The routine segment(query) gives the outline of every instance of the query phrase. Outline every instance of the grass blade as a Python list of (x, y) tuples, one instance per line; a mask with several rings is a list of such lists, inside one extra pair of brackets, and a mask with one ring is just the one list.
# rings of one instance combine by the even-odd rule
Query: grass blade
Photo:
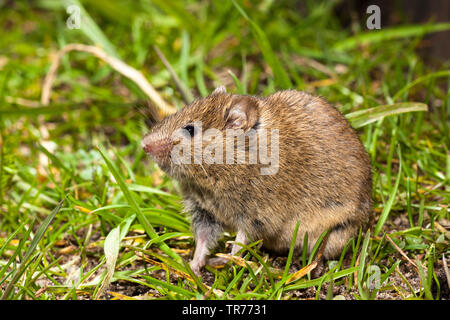
[(353, 37), (347, 38), (345, 40), (337, 42), (333, 47), (336, 51), (343, 51), (355, 48), (360, 45), (376, 43), (401, 38), (408, 38), (416, 36), (420, 36), (428, 33), (449, 30), (450, 28), (450, 23), (435, 23), (437, 24), (425, 25), (412, 25), (389, 28), (377, 31), (371, 31), (365, 32)]
[(95, 294), (94, 299), (98, 299), (102, 296), (104, 291), (110, 283), (113, 276), (120, 247), (120, 227), (116, 227), (108, 234), (105, 240), (104, 245), (104, 252), (106, 260), (106, 268), (107, 266), (106, 274), (102, 283), (99, 289)]
[(358, 268), (357, 278), (357, 282), (358, 290), (361, 296), (362, 297), (366, 299), (368, 298), (366, 291), (363, 287), (363, 280), (365, 272), (365, 264), (368, 251), (368, 247), (370, 239), (370, 230), (368, 230), (364, 239), (363, 244), (361, 250), (360, 262)]
[(80, 29), (92, 42), (101, 46), (109, 55), (119, 58), (119, 56), (115, 47), (108, 39), (104, 34), (99, 26), (95, 22), (84, 8), (84, 6), (77, 0), (64, 0), (65, 7), (73, 5), (77, 6), (80, 10), (82, 20), (80, 24)]
[(287, 89), (293, 87), (292, 83), (287, 73), (283, 68), (280, 62), (274, 52), (267, 37), (264, 32), (246, 13), (234, 0), (231, 0), (233, 4), (240, 13), (250, 24), (257, 43), (264, 57), (264, 59), (272, 70), (274, 75), (276, 84), (282, 88)]
[(400, 103), (388, 105), (384, 105), (373, 108), (361, 110), (356, 111), (345, 115), (350, 122), (354, 128), (359, 128), (371, 123), (389, 116), (405, 113), (411, 112), (428, 111), (428, 107), (425, 103), (411, 102), (406, 102), (404, 103)]
[(238, 92), (236, 93), (241, 94), (245, 94), (247, 93), (245, 88), (241, 82), (231, 70), (228, 70), (228, 72), (232, 78), (236, 86)]
[[(98, 149), (100, 153), (119, 186), (129, 204), (136, 215), (140, 223), (148, 235), (152, 240), (158, 236), (154, 229), (148, 221), (145, 216), (142, 212), (137, 203), (135, 199), (128, 188), (122, 175), (119, 171), (115, 166), (112, 161), (107, 155), (107, 153), (103, 145), (99, 145)], [(172, 258), (178, 262), (182, 262), (180, 256), (170, 249), (163, 241), (158, 244), (162, 251)]]
[[(332, 275), (327, 274), (319, 278), (311, 280), (307, 280), (302, 282), (293, 284), (286, 287), (285, 290), (286, 291), (305, 289), (310, 287), (319, 285), (321, 283), (326, 283), (329, 281), (335, 280), (352, 274), (353, 273), (357, 270), (357, 267), (352, 267), (347, 269), (330, 274)], [(326, 278), (324, 282), (324, 277)]]
[(381, 230), (383, 226), (386, 221), (392, 206), (395, 200), (395, 199), (401, 178), (402, 172), (402, 160), (401, 155), (400, 148), (398, 148), (399, 158), (399, 167), (397, 177), (394, 186), (391, 191), (389, 195), (389, 199), (384, 207), (380, 217), (378, 221), (374, 231), (374, 235), (377, 235)]
[(393, 100), (394, 101), (398, 99), (400, 97), (407, 91), (411, 88), (420, 83), (436, 78), (442, 77), (446, 77), (450, 76), (450, 70), (445, 70), (447, 71), (440, 71), (423, 76), (409, 83), (401, 89), (394, 95)]
[(30, 244), (30, 245), (25, 254), (22, 260), (20, 267), (16, 271), (12, 277), (12, 278), (4, 292), (1, 300), (7, 299), (17, 280), (22, 275), (25, 270), (27, 265), (30, 258), (35, 252), (35, 250), (39, 242), (50, 225), (53, 219), (61, 208), (65, 200), (65, 198), (59, 202), (57, 207), (46, 217), (41, 225), (38, 229)]
[(184, 82), (180, 79), (170, 63), (167, 59), (163, 53), (158, 47), (159, 46), (154, 45), (154, 49), (161, 61), (164, 65), (169, 73), (179, 92), (183, 100), (186, 104), (190, 104), (194, 99), (194, 97), (189, 89)]
[(420, 260), (418, 259), (416, 259), (416, 264), (418, 267), (419, 274), (421, 282), (422, 282), (423, 288), (425, 295), (426, 298), (430, 300), (434, 300), (433, 296), (430, 289), (431, 283), (430, 285), (429, 280), (425, 273), (424, 269)]

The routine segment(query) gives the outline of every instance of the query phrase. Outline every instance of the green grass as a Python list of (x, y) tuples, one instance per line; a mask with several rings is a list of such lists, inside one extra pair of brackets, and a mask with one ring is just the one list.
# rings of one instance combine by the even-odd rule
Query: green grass
[[(14, 7), (0, 3), (0, 297), (9, 299), (300, 299), (438, 299), (447, 279), (441, 277), (442, 259), (449, 256), (449, 190), (450, 168), (449, 146), (450, 76), (449, 63), (426, 63), (417, 51), (426, 33), (450, 29), (449, 24), (401, 25), (372, 32), (366, 30), (362, 21), (351, 31), (344, 28), (334, 14), (335, 1), (306, 1), (308, 15), (295, 9), (292, 2), (212, 1), (211, 6), (205, 1), (69, 1), (35, 1), (31, 7), (16, 1)], [(358, 130), (372, 160), (374, 172), (373, 192), (374, 206), (369, 230), (351, 240), (339, 259), (327, 262), (325, 274), (314, 280), (308, 272), (292, 280), (296, 271), (313, 263), (321, 243), (316, 243), (312, 254), (290, 251), (288, 256), (276, 259), (260, 249), (258, 241), (244, 247), (242, 259), (221, 269), (207, 268), (210, 276), (200, 280), (187, 265), (194, 248), (189, 215), (183, 211), (178, 184), (162, 173), (141, 150), (140, 141), (147, 129), (139, 109), (147, 98), (132, 81), (122, 77), (109, 66), (86, 53), (73, 52), (63, 57), (48, 106), (39, 105), (42, 83), (55, 53), (65, 45), (73, 42), (99, 45), (107, 52), (142, 72), (168, 103), (181, 109), (185, 100), (206, 95), (222, 83), (232, 92), (265, 95), (284, 88), (295, 88), (323, 96), (341, 110)], [(61, 3), (82, 5), (86, 15), (79, 30), (69, 30), (65, 23), (67, 15)], [(224, 243), (234, 235), (226, 235), (216, 252), (228, 252)], [(169, 63), (162, 63), (154, 49), (157, 45)], [(379, 272), (379, 286), (374, 286), (372, 272)], [(118, 283), (129, 289), (119, 290)]]

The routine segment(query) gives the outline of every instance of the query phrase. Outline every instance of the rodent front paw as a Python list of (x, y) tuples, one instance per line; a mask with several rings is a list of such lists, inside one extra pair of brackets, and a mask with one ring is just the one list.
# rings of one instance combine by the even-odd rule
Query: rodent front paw
[(196, 276), (201, 276), (201, 271), (200, 271), (203, 266), (202, 266), (198, 263), (196, 261), (192, 260), (190, 263), (190, 267), (192, 271), (193, 271)]

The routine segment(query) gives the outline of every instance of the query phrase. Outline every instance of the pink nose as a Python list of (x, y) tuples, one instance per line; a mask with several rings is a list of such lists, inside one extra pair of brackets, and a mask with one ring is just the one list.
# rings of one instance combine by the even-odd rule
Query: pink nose
[(172, 144), (170, 141), (166, 140), (155, 140), (150, 136), (148, 136), (143, 139), (142, 144), (144, 151), (149, 155), (154, 158), (158, 158), (158, 159), (167, 157), (172, 148)]

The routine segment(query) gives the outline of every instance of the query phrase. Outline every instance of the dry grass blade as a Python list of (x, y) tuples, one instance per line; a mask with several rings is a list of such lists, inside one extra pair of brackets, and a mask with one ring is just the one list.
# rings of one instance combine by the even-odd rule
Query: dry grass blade
[(140, 300), (133, 297), (128, 296), (120, 293), (109, 291), (107, 293), (114, 297), (110, 300)]
[(183, 83), (176, 73), (173, 69), (171, 65), (168, 61), (165, 56), (159, 48), (155, 45), (154, 44), (154, 49), (160, 59), (168, 71), (178, 90), (183, 99), (183, 100), (186, 104), (190, 104), (194, 99), (193, 95), (192, 94), (189, 90)]
[(224, 258), (231, 261), (239, 266), (244, 267), (246, 267), (246, 262), (252, 269), (257, 268), (257, 264), (253, 262), (244, 260), (242, 257), (231, 255), (230, 254), (216, 253), (216, 256)]
[[(243, 259), (242, 257), (231, 255), (230, 254), (216, 253), (216, 256), (224, 258), (229, 260), (241, 267), (247, 268), (245, 267), (249, 266), (253, 271), (259, 267), (257, 263)], [(269, 266), (269, 271), (273, 274), (277, 276), (279, 276), (282, 272), (282, 270), (276, 268), (270, 267)]]
[(58, 68), (62, 57), (67, 53), (71, 51), (78, 51), (90, 53), (110, 65), (113, 69), (117, 71), (134, 82), (149, 98), (160, 110), (164, 114), (170, 114), (176, 111), (174, 107), (166, 103), (155, 89), (151, 86), (142, 73), (114, 57), (110, 56), (102, 49), (98, 47), (88, 45), (72, 43), (67, 45), (58, 52), (52, 62), (50, 69), (45, 78), (42, 91), (41, 102), (44, 105), (48, 105), (50, 98), (52, 85), (56, 77)]
[(361, 256), (361, 252), (360, 252), (356, 260), (355, 265), (356, 269), (354, 273), (354, 285), (356, 288), (357, 284), (358, 274), (358, 269), (360, 261)]
[(86, 208), (78, 205), (74, 205), (74, 208), (79, 210), (80, 211), (84, 213), (90, 214), (92, 210)]
[(288, 284), (297, 280), (303, 277), (311, 271), (315, 269), (317, 267), (318, 263), (318, 261), (313, 261), (312, 263), (308, 265), (291, 275), (286, 282), (286, 284)]
[(388, 240), (401, 255), (413, 266), (418, 270), (418, 268), (416, 264), (410, 259), (409, 258), (400, 247), (399, 248), (397, 244), (389, 237), (390, 236), (386, 234), (386, 237)]
[(15, 104), (31, 108), (35, 108), (40, 106), (42, 105), (38, 102), (33, 100), (25, 99), (20, 97), (16, 97), (6, 96), (5, 99), (6, 102), (10, 104)]
[(143, 260), (154, 265), (158, 266), (163, 269), (166, 270), (167, 268), (171, 270), (170, 271), (179, 276), (193, 283), (195, 283), (191, 276), (186, 273), (175, 269), (167, 265), (149, 258), (147, 257), (143, 254), (141, 252), (135, 251), (136, 256), (140, 257)]
[(286, 282), (286, 284), (297, 280), (303, 277), (307, 274), (315, 269), (319, 263), (319, 262), (322, 258), (329, 235), (329, 233), (327, 233), (325, 237), (324, 237), (319, 249), (318, 253), (315, 259), (309, 264), (293, 274), (294, 275), (290, 276)]
[(437, 229), (444, 234), (447, 239), (450, 239), (450, 231), (449, 231), (440, 224), (439, 223), (435, 221), (434, 223)]
[(298, 65), (310, 67), (319, 71), (327, 75), (332, 78), (336, 78), (336, 73), (330, 69), (330, 68), (314, 59), (306, 57), (295, 55), (292, 58), (292, 62)]
[(222, 290), (218, 289), (214, 289), (211, 287), (205, 284), (204, 285), (208, 290), (206, 294), (204, 296), (205, 299), (209, 297), (212, 291), (217, 297), (222, 298), (224, 293)]

